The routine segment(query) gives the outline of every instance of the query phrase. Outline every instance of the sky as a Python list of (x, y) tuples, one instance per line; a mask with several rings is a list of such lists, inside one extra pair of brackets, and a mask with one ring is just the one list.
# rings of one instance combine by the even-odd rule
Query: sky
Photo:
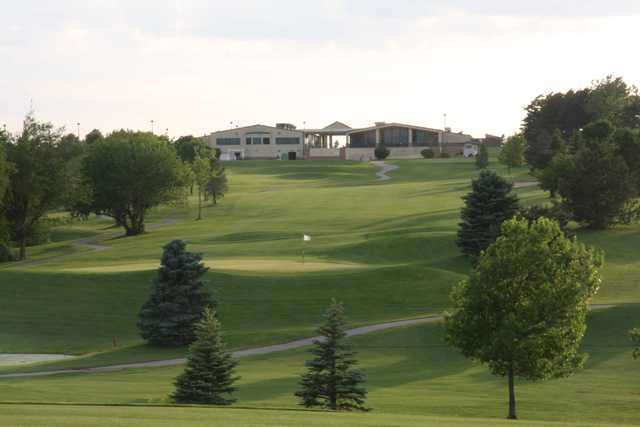
[(81, 135), (96, 127), (106, 133), (119, 128), (150, 130), (152, 119), (155, 132), (176, 136), (188, 134), (200, 135), (234, 126), (288, 122), (302, 128), (319, 128), (339, 120), (353, 127), (366, 127), (379, 120), (442, 128), (445, 114), (448, 127), (477, 136), (510, 134), (519, 130), (526, 105), (539, 94), (584, 87), (608, 75), (623, 77), (627, 83), (640, 85), (640, 1), (634, 0), (441, 0), (137, 0), (0, 0), (0, 123), (12, 131), (20, 130), (23, 116), (32, 108), (39, 120), (48, 121), (75, 133), (79, 121)]

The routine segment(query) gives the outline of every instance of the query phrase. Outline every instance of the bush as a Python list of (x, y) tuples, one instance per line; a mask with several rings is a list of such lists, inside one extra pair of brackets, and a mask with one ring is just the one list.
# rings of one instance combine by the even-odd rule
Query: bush
[(0, 263), (9, 262), (14, 261), (13, 253), (12, 252), (8, 245), (4, 243), (0, 243)]
[(385, 159), (389, 156), (390, 152), (388, 148), (382, 143), (381, 143), (376, 146), (376, 147), (374, 151), (374, 154), (377, 160), (383, 160)]
[(450, 158), (450, 154), (447, 152), (442, 152), (439, 157), (442, 158)]
[(423, 149), (421, 152), (422, 157), (426, 159), (431, 159), (435, 157), (435, 154), (433, 150), (431, 149)]

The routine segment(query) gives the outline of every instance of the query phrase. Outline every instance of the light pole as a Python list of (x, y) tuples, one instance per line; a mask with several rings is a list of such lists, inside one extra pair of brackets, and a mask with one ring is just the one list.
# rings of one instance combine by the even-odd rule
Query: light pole
[(154, 120), (152, 120), (154, 119), (150, 120), (151, 128), (151, 132), (153, 135), (154, 131)]
[(78, 122), (76, 123), (77, 127), (77, 137), (79, 141), (80, 139), (80, 122)]
[(444, 137), (446, 134), (447, 130), (446, 123), (447, 115), (445, 112), (443, 115), (443, 131), (441, 139), (439, 146), (439, 153), (442, 153), (442, 145), (444, 142)]

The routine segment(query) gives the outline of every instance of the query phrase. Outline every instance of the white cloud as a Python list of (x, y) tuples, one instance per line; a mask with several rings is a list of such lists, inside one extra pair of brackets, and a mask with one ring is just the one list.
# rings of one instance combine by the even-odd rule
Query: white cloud
[(588, 85), (591, 80), (608, 74), (621, 75), (630, 83), (640, 83), (640, 63), (633, 46), (640, 37), (640, 15), (627, 15), (637, 9), (636, 2), (609, 2), (606, 15), (588, 1), (580, 8), (551, 7), (551, 1), (522, 7), (523, 2), (482, 2), (482, 8), (474, 1), (435, 2), (409, 1), (327, 1), (310, 4), (290, 1), (254, 1), (230, 2), (117, 2), (113, 1), (56, 3), (32, 2), (8, 11), (6, 30), (0, 30), (0, 61), (3, 65), (3, 78), (0, 82), (0, 120), (15, 130), (32, 97), (39, 117), (73, 128), (78, 120), (85, 132), (96, 126), (105, 131), (121, 127), (148, 129), (150, 119), (173, 134), (200, 133), (227, 126), (230, 120), (241, 124), (287, 121), (316, 128), (337, 120), (361, 127), (377, 120), (393, 120), (440, 127), (444, 111), (452, 127), (477, 134), (514, 132), (519, 126), (525, 104), (540, 93)]

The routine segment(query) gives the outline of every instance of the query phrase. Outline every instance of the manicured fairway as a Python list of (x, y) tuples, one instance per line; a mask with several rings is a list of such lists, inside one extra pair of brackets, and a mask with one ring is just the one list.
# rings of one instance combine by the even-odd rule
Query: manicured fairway
[[(514, 424), (505, 420), (432, 417), (379, 414), (332, 414), (319, 412), (241, 409), (231, 408), (176, 408), (154, 407), (63, 406), (40, 405), (36, 406), (12, 405), (2, 405), (0, 415), (0, 424), (4, 425), (38, 427), (109, 427), (113, 426), (158, 427), (192, 427), (218, 425), (249, 426), (272, 426), (277, 427), (285, 425), (298, 426), (347, 426), (360, 427), (377, 426), (400, 427), (465, 427), (471, 425), (481, 427), (510, 426)], [(524, 427), (559, 427), (576, 426), (576, 424), (520, 421), (518, 425)], [(579, 426), (588, 427), (620, 426), (620, 424), (594, 424), (586, 423)]]
[[(460, 159), (429, 161), (398, 161), (391, 181), (377, 182), (372, 165), (353, 162), (236, 162), (228, 165), (231, 192), (218, 206), (206, 208), (204, 221), (195, 221), (194, 205), (156, 209), (150, 217), (150, 232), (136, 238), (120, 238), (107, 220), (97, 219), (56, 228), (53, 242), (30, 250), (37, 263), (0, 267), (0, 352), (66, 353), (83, 355), (77, 359), (20, 368), (2, 368), (2, 372), (100, 365), (184, 356), (185, 349), (158, 349), (143, 345), (135, 327), (138, 308), (144, 300), (164, 243), (176, 238), (185, 239), (192, 250), (202, 252), (211, 269), (206, 277), (220, 301), (220, 315), (230, 347), (236, 349), (287, 341), (312, 335), (329, 300), (334, 296), (344, 301), (351, 325), (355, 326), (442, 312), (448, 305), (448, 291), (469, 272), (469, 263), (460, 256), (454, 242), (461, 201), (477, 171), (470, 160)], [(38, 406), (4, 405), (0, 411), (0, 425), (113, 425), (113, 419), (122, 425), (202, 425), (212, 415), (239, 425), (470, 425), (501, 425), (506, 408), (505, 381), (490, 376), (484, 367), (473, 365), (444, 344), (442, 326), (437, 323), (353, 338), (369, 380), (370, 402), (375, 412), (361, 415), (300, 412), (292, 396), (307, 353), (301, 350), (241, 360), (238, 405), (253, 408), (223, 410), (196, 408)], [(640, 225), (633, 225), (602, 232), (579, 232), (580, 240), (606, 250), (603, 287), (593, 303), (617, 305), (591, 314), (584, 349), (592, 354), (587, 368), (572, 378), (517, 386), (521, 418), (548, 424), (554, 422), (607, 425), (640, 424), (640, 387), (634, 377), (639, 363), (633, 360), (626, 331), (640, 321)], [(66, 402), (100, 404), (164, 404), (179, 367), (114, 373), (0, 381), (0, 402)], [(545, 202), (545, 194), (533, 186), (517, 189), (524, 204)], [(516, 182), (532, 181), (523, 168), (509, 177)], [(312, 235), (312, 241), (304, 243), (305, 261), (302, 265), (303, 234)]]
[[(489, 375), (485, 367), (475, 365), (444, 344), (442, 325), (435, 323), (378, 333), (351, 339), (359, 353), (362, 368), (368, 376), (369, 404), (375, 409), (371, 416), (383, 414), (454, 417), (504, 417), (506, 409), (506, 380)], [(597, 422), (619, 424), (640, 422), (640, 391), (636, 381), (629, 380), (629, 374), (636, 369), (637, 362), (631, 358), (631, 349), (625, 333), (634, 323), (639, 306), (624, 306), (594, 311), (590, 316), (588, 333), (583, 348), (591, 357), (586, 368), (570, 378), (537, 383), (518, 382), (516, 388), (520, 417), (526, 420), (567, 421), (578, 423)], [(39, 378), (0, 380), (0, 402), (30, 402), (134, 404), (167, 404), (173, 381), (180, 371), (180, 367), (137, 370), (104, 374), (78, 374)], [(299, 408), (293, 394), (297, 387), (298, 376), (303, 370), (307, 351), (297, 350), (279, 354), (241, 359), (238, 369), (238, 405), (242, 407), (285, 409)]]

